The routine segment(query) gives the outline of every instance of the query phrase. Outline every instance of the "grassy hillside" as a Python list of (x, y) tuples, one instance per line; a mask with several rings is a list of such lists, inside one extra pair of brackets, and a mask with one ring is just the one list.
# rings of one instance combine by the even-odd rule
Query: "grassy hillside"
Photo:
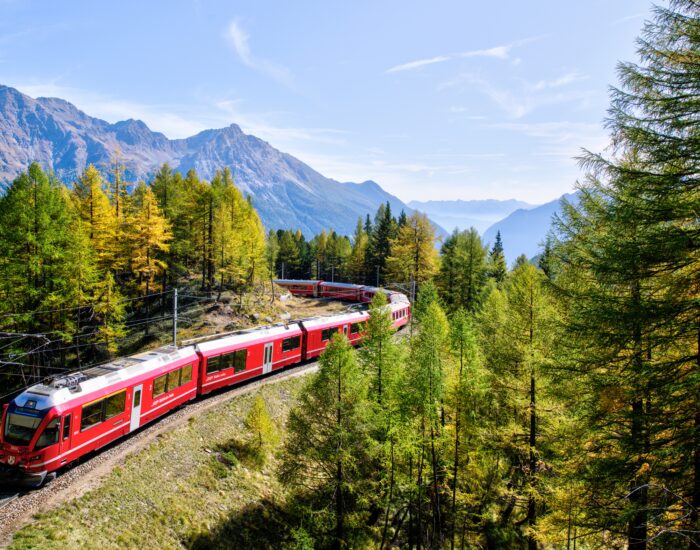
[[(252, 392), (190, 419), (187, 423), (160, 437), (146, 449), (128, 457), (124, 463), (115, 468), (98, 488), (54, 510), (37, 517), (33, 523), (18, 531), (10, 545), (10, 549), (45, 548), (119, 548), (238, 547), (250, 540), (256, 540), (256, 547), (272, 545), (274, 540), (266, 539), (275, 531), (272, 524), (285, 493), (275, 478), (276, 461), (273, 455), (262, 467), (247, 451), (244, 420), (256, 395)], [(265, 386), (259, 389), (277, 425), (281, 427), (305, 379), (296, 378)]]

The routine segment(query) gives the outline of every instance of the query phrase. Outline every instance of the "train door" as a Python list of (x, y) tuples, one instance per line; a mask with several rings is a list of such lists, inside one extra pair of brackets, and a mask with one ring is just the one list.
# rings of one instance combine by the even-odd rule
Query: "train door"
[(346, 338), (348, 337), (348, 325), (344, 325), (343, 328), (343, 333)]
[(264, 349), (263, 372), (265, 374), (271, 372), (272, 368), (273, 348), (274, 343), (266, 343)]
[(304, 327), (303, 323), (298, 323), (302, 331), (302, 342), (301, 357), (301, 361), (307, 361), (308, 344), (309, 334), (308, 330)]
[[(72, 413), (70, 412), (63, 416), (63, 421), (61, 433), (60, 448), (60, 454), (62, 455), (69, 451), (71, 447), (71, 439)], [(62, 466), (67, 460), (63, 460), (61, 463)]]
[(132, 398), (132, 404), (130, 424), (130, 431), (133, 431), (139, 428), (140, 424), (141, 409), (142, 395), (142, 391), (143, 385), (139, 385), (134, 388)]

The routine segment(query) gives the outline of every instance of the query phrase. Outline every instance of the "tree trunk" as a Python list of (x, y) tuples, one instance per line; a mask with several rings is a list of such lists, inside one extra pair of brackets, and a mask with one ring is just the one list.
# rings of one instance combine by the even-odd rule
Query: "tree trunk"
[(149, 298), (148, 298), (150, 287), (149, 289), (150, 278), (148, 277), (146, 278), (145, 299), (144, 297), (145, 303), (145, 311), (146, 315), (145, 324), (145, 335), (148, 336), (149, 334), (149, 313), (150, 315), (149, 306)]
[[(529, 480), (530, 488), (534, 493), (534, 488), (536, 484), (536, 475), (537, 463), (535, 451), (537, 442), (536, 439), (537, 419), (536, 410), (536, 385), (534, 355), (534, 300), (533, 291), (531, 287), (530, 292), (529, 322), (530, 326), (529, 342), (531, 354), (530, 363), (530, 418), (529, 441)], [(537, 550), (537, 542), (532, 533), (535, 527), (537, 516), (536, 500), (532, 493), (528, 498), (527, 518), (527, 522), (530, 529), (528, 536), (528, 550)]]
[[(699, 519), (700, 501), (700, 389), (696, 391), (695, 400), (694, 426), (693, 435), (693, 480), (692, 505), (690, 520), (691, 525), (690, 530), (692, 535), (688, 545), (692, 548), (696, 548), (700, 546), (700, 523)], [(700, 373), (700, 331), (698, 331), (697, 338), (696, 368)]]
[[(646, 486), (643, 481), (635, 477), (630, 486), (630, 493), (629, 500), (635, 511), (628, 524), (628, 546), (629, 550), (645, 550), (647, 546), (647, 509), (648, 491)], [(641, 443), (643, 440), (643, 403), (642, 399), (636, 399), (632, 405), (632, 426), (631, 437), (633, 442)]]
[(207, 280), (208, 288), (211, 292), (214, 284), (214, 265), (213, 242), (213, 197), (210, 198), (209, 211), (208, 235), (207, 252)]
[[(340, 550), (345, 546), (344, 521), (344, 517), (343, 478), (343, 474), (342, 461), (339, 453), (337, 463), (337, 467), (336, 482), (337, 486), (336, 493), (336, 537), (335, 548)], [(337, 402), (337, 430), (341, 430), (341, 423), (342, 419), (341, 412), (342, 392), (340, 363), (338, 369)], [(342, 447), (342, 440), (339, 446)], [(338, 452), (342, 450), (339, 447)]]
[(390, 445), (390, 455), (391, 459), (390, 472), (390, 487), (386, 505), (384, 525), (382, 534), (382, 538), (380, 546), (380, 550), (383, 550), (386, 540), (389, 518), (390, 507), (393, 498), (394, 478), (394, 470), (395, 466), (394, 457), (394, 445), (393, 436), (391, 436)]
[[(647, 546), (647, 516), (648, 490), (646, 484), (645, 477), (640, 478), (636, 472), (630, 484), (629, 500), (634, 512), (628, 523), (628, 550), (645, 550)], [(639, 471), (643, 464), (643, 458), (639, 458), (647, 448), (645, 430), (644, 403), (639, 386), (632, 405), (632, 411), (630, 441), (636, 460), (635, 470)], [(637, 322), (633, 330), (633, 339), (635, 353), (633, 359), (633, 367), (636, 375), (642, 375), (644, 366), (642, 328)], [(632, 288), (632, 295), (635, 305), (639, 305), (641, 298), (640, 281), (635, 281)]]
[(454, 550), (456, 525), (456, 495), (458, 482), (459, 460), (459, 438), (460, 434), (461, 404), (462, 389), (461, 386), (463, 370), (464, 353), (463, 348), (464, 343), (460, 338), (460, 364), (458, 382), (458, 390), (455, 414), (455, 440), (454, 449), (453, 472), (453, 482), (452, 493), (451, 514), (452, 518), (450, 540), (450, 549)]
[[(533, 489), (536, 481), (536, 472), (537, 464), (535, 452), (536, 444), (536, 388), (534, 370), (534, 365), (531, 369), (530, 386), (530, 422), (529, 445), (529, 466), (530, 470), (529, 474), (531, 490)], [(537, 518), (536, 501), (533, 495), (530, 495), (528, 501), (527, 518), (530, 529), (534, 529)], [(528, 550), (537, 550), (537, 543), (531, 532), (528, 536)]]
[(206, 213), (202, 218), (202, 276), (201, 289), (203, 292), (206, 288), (207, 260), (207, 246), (206, 231), (207, 227), (206, 220)]
[(417, 507), (417, 529), (416, 546), (418, 550), (421, 548), (423, 540), (422, 502), (423, 494), (422, 496), (423, 482), (423, 472), (425, 452), (425, 418), (423, 417), (422, 421), (421, 456), (418, 468), (418, 477), (417, 482), (418, 486)]

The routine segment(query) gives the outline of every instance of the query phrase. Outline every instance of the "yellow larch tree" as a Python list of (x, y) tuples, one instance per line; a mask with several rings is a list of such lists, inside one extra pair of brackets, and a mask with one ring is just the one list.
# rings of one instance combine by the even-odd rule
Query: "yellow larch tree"
[(93, 165), (89, 165), (75, 184), (73, 191), (74, 200), (80, 217), (87, 225), (87, 232), (94, 250), (98, 266), (101, 272), (114, 270), (116, 268), (118, 244), (118, 226), (116, 217), (108, 196), (105, 191), (105, 183), (99, 171)]
[(434, 229), (430, 221), (425, 214), (414, 212), (407, 220), (405, 225), (400, 227), (397, 236), (390, 241), (390, 254), (386, 261), (387, 271), (387, 280), (398, 282), (406, 282), (414, 280), (419, 284), (429, 279), (436, 273), (438, 266), (438, 256), (435, 248), (436, 238)]
[(172, 235), (170, 225), (160, 210), (155, 196), (150, 187), (141, 182), (134, 193), (134, 199), (133, 210), (130, 217), (130, 233), (129, 237), (131, 253), (131, 267), (138, 280), (139, 287), (146, 296), (154, 285), (154, 281), (157, 275), (167, 268), (167, 264), (161, 259), (161, 253), (169, 251), (169, 243), (172, 239)]

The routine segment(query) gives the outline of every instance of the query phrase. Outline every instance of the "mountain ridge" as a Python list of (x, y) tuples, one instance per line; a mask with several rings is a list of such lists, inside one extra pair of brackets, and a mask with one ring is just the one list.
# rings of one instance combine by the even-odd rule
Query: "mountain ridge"
[(510, 266), (520, 254), (524, 254), (529, 258), (534, 257), (541, 252), (541, 245), (544, 241), (551, 226), (552, 217), (561, 212), (561, 201), (565, 199), (576, 204), (577, 200), (577, 193), (567, 193), (558, 198), (531, 209), (518, 209), (514, 211), (505, 218), (491, 225), (482, 235), (483, 242), (490, 246), (495, 242), (496, 234), (500, 231), (503, 243), (504, 253), (507, 262)]
[[(235, 123), (223, 128), (205, 130), (187, 138), (169, 140), (164, 134), (152, 130), (141, 120), (129, 119), (112, 123), (89, 115), (65, 99), (41, 97), (34, 99), (10, 87), (0, 85), (0, 182), (8, 183), (35, 161), (67, 183), (73, 182), (88, 164), (93, 164), (105, 174), (109, 173), (115, 152), (119, 150), (126, 177), (132, 181), (149, 180), (166, 161), (174, 171), (186, 172), (194, 168), (201, 178), (211, 179), (216, 170), (229, 167), (239, 188), (251, 196), (266, 227), (300, 229), (308, 237), (330, 227), (343, 234), (352, 234), (358, 217), (373, 215), (380, 203), (388, 202), (396, 214), (403, 210), (410, 214), (413, 210), (395, 196), (383, 190), (379, 184), (370, 180), (360, 183), (338, 181), (324, 176), (302, 161), (277, 149), (258, 137), (246, 133)], [(444, 234), (442, 228), (436, 225), (439, 234)]]
[(448, 231), (458, 228), (464, 230), (474, 226), (480, 233), (484, 231), (491, 225), (504, 218), (514, 211), (520, 208), (528, 209), (537, 207), (537, 205), (514, 199), (503, 200), (493, 199), (480, 199), (476, 200), (445, 200), (411, 201), (407, 203), (409, 207), (424, 212)]

